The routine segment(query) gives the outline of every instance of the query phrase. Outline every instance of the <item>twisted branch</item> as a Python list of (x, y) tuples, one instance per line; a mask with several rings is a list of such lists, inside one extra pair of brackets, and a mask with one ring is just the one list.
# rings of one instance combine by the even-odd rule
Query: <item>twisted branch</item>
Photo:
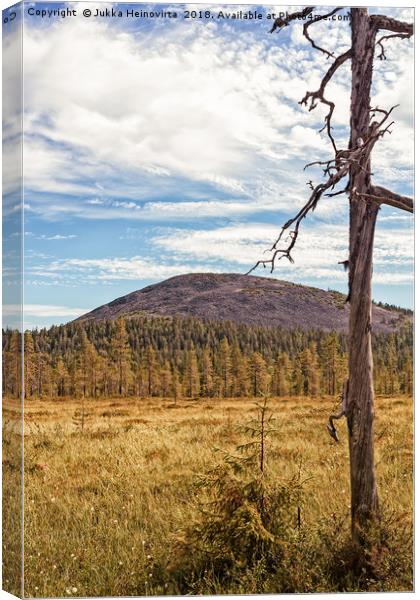
[[(272, 252), (270, 259), (259, 260), (246, 274), (250, 273), (260, 266), (266, 267), (270, 264), (270, 273), (274, 271), (276, 260), (285, 257), (292, 263), (294, 262), (291, 253), (295, 245), (299, 232), (300, 225), (302, 221), (310, 211), (315, 209), (322, 195), (330, 188), (334, 188), (336, 184), (348, 174), (350, 165), (346, 163), (337, 173), (331, 175), (327, 182), (319, 184), (314, 188), (309, 199), (299, 212), (291, 219), (284, 224), (276, 240), (270, 249), (265, 252)], [(289, 232), (290, 243), (283, 248), (277, 248), (285, 231), (289, 230), (293, 224), (295, 228)]]
[(328, 58), (334, 58), (334, 54), (316, 45), (308, 33), (308, 30), (311, 25), (322, 20), (326, 19), (342, 9), (342, 6), (334, 9), (329, 13), (325, 15), (320, 15), (309, 21), (304, 24), (303, 30), (303, 34), (306, 38), (311, 44), (313, 48), (318, 50), (327, 55)]
[(414, 204), (412, 198), (395, 193), (381, 186), (376, 186), (372, 185), (368, 194), (357, 194), (357, 195), (366, 197), (378, 203), (388, 205), (405, 211), (410, 213), (414, 213)]
[(328, 106), (329, 107), (329, 111), (325, 118), (325, 126), (319, 131), (322, 132), (326, 127), (328, 136), (332, 143), (335, 153), (337, 153), (337, 148), (331, 132), (331, 120), (335, 107), (335, 103), (326, 99), (324, 95), (326, 87), (329, 82), (339, 67), (351, 57), (351, 51), (350, 49), (338, 57), (337, 57), (324, 76), (318, 90), (313, 92), (307, 92), (306, 94), (299, 104), (307, 106), (310, 100), (309, 111), (311, 111), (318, 106), (318, 101)]
[(327, 425), (327, 429), (332, 438), (337, 442), (339, 441), (338, 435), (333, 420), (338, 420), (344, 416), (347, 416), (347, 400), (349, 381), (348, 379), (343, 383), (342, 394), (340, 395), (342, 404), (341, 406), (341, 410), (338, 414), (334, 414), (330, 415), (329, 420), (329, 425)]
[[(334, 159), (323, 161), (315, 161), (307, 164), (304, 169), (316, 165), (325, 166), (323, 173), (328, 180), (315, 186), (311, 179), (307, 184), (312, 192), (308, 200), (295, 216), (285, 223), (272, 247), (264, 252), (271, 252), (270, 258), (260, 260), (246, 273), (249, 274), (261, 265), (265, 268), (270, 265), (270, 272), (274, 271), (275, 261), (285, 257), (293, 263), (291, 253), (296, 243), (301, 223), (308, 213), (314, 210), (322, 196), (333, 197), (349, 192), (349, 180), (343, 189), (334, 192), (336, 184), (350, 174), (350, 169), (356, 167), (370, 176), (369, 160), (374, 146), (381, 137), (390, 132), (391, 123), (382, 128), (395, 106), (388, 111), (380, 108), (370, 109), (373, 118), (377, 112), (384, 116), (379, 122), (374, 120), (370, 124), (366, 139), (359, 138), (356, 143), (356, 147), (345, 150), (338, 150), (332, 133), (331, 122), (335, 104), (325, 98), (325, 88), (339, 67), (352, 57), (352, 50), (350, 49), (334, 60), (321, 81), (319, 89), (313, 92), (308, 92), (300, 102), (301, 105), (309, 106), (309, 111), (313, 110), (319, 102), (329, 107), (321, 133), (325, 128), (334, 149)], [(386, 39), (393, 37), (409, 38), (413, 33), (413, 25), (380, 15), (371, 15), (371, 22), (376, 30), (385, 29), (395, 33), (391, 35), (384, 36), (377, 42), (382, 50), (380, 58), (385, 58), (382, 43)], [(371, 200), (413, 212), (413, 202), (410, 198), (396, 194), (379, 186), (371, 186), (368, 194), (359, 194), (359, 196), (366, 196)], [(314, 48), (326, 54), (328, 58), (334, 58), (334, 54), (316, 45), (307, 31), (311, 25), (332, 16), (343, 8), (335, 8), (328, 14), (316, 17), (305, 23), (303, 29), (304, 35)], [(291, 14), (284, 19), (280, 18), (276, 19), (270, 33), (287, 26), (291, 20), (308, 17), (314, 7), (308, 7), (301, 11)], [(288, 242), (283, 248), (278, 247), (285, 231), (289, 231)], [(340, 417), (332, 415), (330, 418), (331, 434), (335, 429), (331, 419)], [(353, 189), (350, 193), (357, 194), (357, 190)]]
[(395, 38), (406, 39), (410, 38), (412, 34), (404, 33), (395, 33), (397, 34), (392, 34), (384, 36), (383, 36), (375, 43), (380, 46), (381, 51), (378, 57), (381, 60), (386, 60), (386, 56), (384, 47), (382, 42), (387, 39)]
[(399, 34), (407, 34), (408, 38), (412, 36), (414, 32), (414, 28), (412, 23), (403, 22), (392, 18), (385, 15), (374, 15), (376, 14), (370, 16), (370, 21), (378, 32), (381, 29), (393, 32)]
[[(348, 192), (348, 182), (345, 188), (337, 192), (333, 191), (336, 185), (349, 174), (351, 167), (356, 166), (367, 173), (366, 165), (376, 142), (388, 131), (391, 123), (382, 128), (391, 113), (396, 107), (392, 106), (388, 111), (381, 109), (375, 109), (374, 112), (378, 112), (384, 115), (380, 121), (371, 123), (368, 136), (366, 140), (359, 139), (356, 147), (348, 150), (337, 150), (334, 160), (322, 161), (315, 161), (305, 166), (305, 168), (315, 165), (327, 165), (324, 171), (324, 176), (328, 176), (328, 181), (314, 186), (311, 180), (308, 184), (312, 192), (308, 200), (296, 215), (285, 223), (273, 245), (264, 252), (271, 252), (270, 258), (259, 260), (246, 274), (250, 273), (260, 266), (265, 268), (270, 267), (270, 273), (274, 271), (276, 260), (286, 257), (292, 263), (294, 262), (291, 254), (296, 242), (299, 232), (301, 223), (310, 211), (314, 211), (322, 196), (332, 197)], [(384, 188), (373, 187), (369, 194), (359, 194), (361, 197), (365, 195), (374, 200), (399, 207), (408, 206), (409, 199), (390, 192)], [(282, 239), (284, 234), (289, 229), (289, 243), (280, 249), (278, 245)], [(326, 195), (327, 190), (332, 191)], [(357, 193), (354, 189), (352, 193)]]

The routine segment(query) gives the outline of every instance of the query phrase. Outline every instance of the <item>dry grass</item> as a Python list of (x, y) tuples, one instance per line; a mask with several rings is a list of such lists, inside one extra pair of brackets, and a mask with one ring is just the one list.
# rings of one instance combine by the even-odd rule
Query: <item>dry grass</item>
[[(84, 434), (76, 430), (71, 418), (80, 404), (74, 400), (30, 400), (26, 402), (25, 434), (25, 595), (34, 597), (147, 595), (179, 593), (168, 568), (173, 550), (174, 536), (185, 528), (197, 514), (195, 481), (197, 476), (220, 460), (215, 447), (233, 450), (242, 438), (236, 427), (247, 421), (255, 410), (254, 402), (249, 399), (181, 401), (175, 407), (169, 399), (118, 399), (87, 401), (89, 416)], [(270, 405), (278, 421), (279, 431), (271, 441), (268, 456), (271, 478), (283, 481), (295, 475), (301, 462), (304, 477), (312, 477), (306, 484), (302, 513), (302, 530), (320, 540), (326, 535), (347, 539), (349, 530), (348, 452), (344, 422), (339, 424), (340, 444), (333, 442), (326, 430), (327, 417), (335, 407), (332, 398), (305, 398), (270, 399)], [(412, 400), (404, 397), (379, 397), (376, 404), (376, 450), (378, 485), (381, 499), (392, 519), (392, 536), (402, 535), (405, 527), (411, 530), (412, 506)], [(384, 571), (383, 579), (365, 583), (365, 589), (407, 590), (412, 588), (410, 558), (400, 574), (391, 569)], [(324, 575), (312, 590), (304, 575), (292, 573), (296, 588), (302, 591), (332, 590), (334, 577)], [(246, 578), (227, 589), (214, 584), (200, 587), (204, 592), (252, 592), (253, 584)], [(273, 579), (267, 592), (283, 591)], [(348, 584), (348, 589), (358, 588), (354, 582)], [(318, 553), (327, 552), (327, 543)], [(409, 545), (404, 556), (410, 555)], [(4, 466), (6, 478), (9, 467)]]

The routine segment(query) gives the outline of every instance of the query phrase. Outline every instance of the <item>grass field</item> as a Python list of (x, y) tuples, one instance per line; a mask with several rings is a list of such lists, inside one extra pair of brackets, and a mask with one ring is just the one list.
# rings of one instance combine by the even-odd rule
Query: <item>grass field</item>
[[(72, 417), (81, 403), (74, 400), (30, 400), (26, 402), (25, 435), (25, 591), (26, 597), (147, 595), (190, 593), (239, 593), (353, 590), (412, 590), (411, 554), (413, 441), (412, 436), (412, 398), (403, 397), (379, 397), (376, 401), (376, 456), (379, 493), (384, 512), (385, 550), (373, 559), (374, 571), (352, 574), (348, 545), (350, 521), (349, 508), (348, 455), (345, 422), (338, 423), (340, 442), (335, 444), (326, 431), (327, 416), (338, 406), (333, 398), (270, 398), (269, 405), (276, 418), (276, 429), (266, 447), (266, 476), (274, 487), (300, 478), (303, 482), (299, 498), (300, 524), (298, 528), (297, 505), (290, 508), (291, 532), (282, 570), (265, 571), (264, 563), (239, 565), (234, 575), (223, 578), (210, 569), (200, 570), (187, 561), (178, 540), (188, 539), (190, 524), (200, 521), (207, 492), (196, 485), (200, 475), (214, 467), (224, 458), (217, 448), (231, 452), (248, 437), (240, 429), (256, 412), (254, 401), (236, 399), (180, 400), (175, 407), (171, 400), (133, 398), (87, 401), (86, 406), (89, 415), (82, 433)], [(195, 562), (193, 544), (188, 560)], [(12, 466), (5, 464), (5, 477)]]

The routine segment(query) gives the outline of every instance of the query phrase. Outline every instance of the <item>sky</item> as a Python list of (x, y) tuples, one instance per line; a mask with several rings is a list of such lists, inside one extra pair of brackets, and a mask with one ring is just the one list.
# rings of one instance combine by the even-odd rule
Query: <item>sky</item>
[[(308, 90), (315, 91), (331, 60), (311, 47), (302, 34), (302, 24), (295, 22), (278, 34), (267, 33), (273, 22), (266, 17), (286, 7), (211, 5), (213, 19), (184, 19), (184, 10), (203, 10), (203, 5), (141, 5), (138, 9), (177, 12), (178, 18), (131, 18), (124, 13), (134, 5), (100, 3), (100, 7), (123, 11), (123, 17), (83, 17), (82, 10), (90, 7), (94, 13), (98, 3), (26, 3), (24, 7), (24, 86), (25, 326), (32, 328), (67, 322), (106, 302), (169, 277), (190, 272), (247, 272), (273, 242), (282, 226), (309, 198), (308, 180), (318, 183), (324, 179), (319, 166), (303, 171), (306, 162), (329, 159), (333, 153), (327, 136), (317, 131), (322, 128), (325, 106), (310, 112), (298, 103)], [(387, 61), (375, 60), (372, 106), (387, 108), (399, 103), (393, 114), (392, 134), (379, 141), (373, 155), (373, 182), (410, 196), (413, 191), (413, 40), (392, 39), (386, 42)], [(347, 258), (348, 236), (348, 201), (345, 195), (323, 199), (303, 223), (294, 254), (294, 264), (280, 260), (273, 275), (262, 269), (253, 273), (346, 292), (347, 278), (338, 262)], [(373, 281), (374, 299), (412, 308), (413, 258), (413, 216), (389, 207), (381, 207), (376, 233)], [(337, 72), (325, 95), (335, 101), (334, 134), (341, 149), (348, 146), (350, 68), (347, 64)], [(324, 47), (338, 55), (349, 47), (349, 21), (321, 21), (312, 27), (312, 35)], [(16, 174), (10, 164), (3, 209), (6, 220), (3, 243), (12, 251), (16, 230)], [(219, 11), (230, 13), (243, 9), (263, 13), (262, 20), (218, 19)], [(43, 18), (27, 13), (48, 8), (76, 10), (76, 16)], [(13, 27), (4, 32), (5, 66), (16, 44)], [(6, 139), (16, 147), (12, 108), (6, 109)], [(371, 9), (411, 22), (412, 9)], [(320, 14), (332, 9), (317, 7)]]

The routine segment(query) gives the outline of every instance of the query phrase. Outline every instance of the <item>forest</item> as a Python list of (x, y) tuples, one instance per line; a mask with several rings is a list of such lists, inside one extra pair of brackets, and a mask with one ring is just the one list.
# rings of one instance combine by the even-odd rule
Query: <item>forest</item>
[[(347, 338), (345, 334), (315, 330), (264, 328), (226, 322), (204, 322), (193, 318), (140, 316), (110, 321), (82, 321), (38, 330), (26, 331), (24, 335), (25, 357), (25, 397), (86, 397), (90, 398), (124, 396), (177, 398), (257, 397), (266, 394), (279, 397), (300, 395), (315, 396), (322, 394), (333, 396), (340, 393), (343, 380), (347, 377)], [(412, 326), (408, 324), (391, 334), (377, 334), (373, 336), (373, 345), (376, 392), (380, 394), (412, 394), (413, 385)], [(13, 397), (20, 394), (20, 340), (18, 331), (6, 330), (3, 334), (3, 394)]]

